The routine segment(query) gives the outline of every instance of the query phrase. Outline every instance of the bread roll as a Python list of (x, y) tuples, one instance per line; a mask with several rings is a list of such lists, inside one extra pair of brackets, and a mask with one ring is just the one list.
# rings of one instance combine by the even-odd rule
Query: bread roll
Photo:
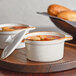
[(71, 10), (63, 6), (55, 4), (51, 5), (48, 7), (48, 14), (52, 15), (53, 16), (57, 16), (58, 13), (65, 11), (67, 11)]
[(76, 12), (72, 11), (64, 11), (66, 12), (62, 12), (57, 15), (57, 17), (61, 18), (65, 20), (74, 21), (76, 21)]

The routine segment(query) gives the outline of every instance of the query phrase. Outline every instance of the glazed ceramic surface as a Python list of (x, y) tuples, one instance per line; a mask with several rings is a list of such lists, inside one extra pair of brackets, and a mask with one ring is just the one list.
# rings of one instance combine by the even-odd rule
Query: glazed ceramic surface
[(26, 35), (27, 37), (31, 36), (42, 35), (52, 35), (59, 36), (62, 38), (60, 39), (49, 41), (33, 41), (27, 40), (25, 41), (26, 45), (27, 52), (26, 50), (27, 57), (28, 59), (33, 61), (44, 62), (55, 61), (63, 58), (64, 54), (64, 42), (67, 40), (69, 40), (67, 39), (72, 37), (68, 36), (68, 38), (64, 36), (66, 35), (64, 35), (59, 33), (53, 32), (33, 32), (35, 33), (30, 33)]
[[(21, 30), (9, 31), (10, 32), (4, 31), (5, 32), (0, 32), (0, 49), (4, 49), (14, 38), (15, 35), (19, 33), (19, 32), (23, 30), (22, 28)], [(5, 27), (9, 26), (7, 27), (18, 26), (29, 26), (29, 28), (23, 29), (26, 30), (26, 34), (27, 33), (31, 30), (35, 29), (35, 28), (29, 25), (19, 24), (0, 24), (0, 29), (1, 27)], [(25, 43), (21, 42), (18, 46), (17, 48), (21, 48), (25, 47)]]

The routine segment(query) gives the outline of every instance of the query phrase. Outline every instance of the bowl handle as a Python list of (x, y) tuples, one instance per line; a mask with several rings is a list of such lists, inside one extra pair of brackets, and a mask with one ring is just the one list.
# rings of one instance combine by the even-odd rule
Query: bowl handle
[(65, 35), (65, 41), (68, 41), (73, 39), (74, 38), (70, 35)]
[(30, 26), (26, 31), (26, 33), (22, 42), (24, 42), (25, 37), (26, 39), (26, 34), (29, 33), (30, 30), (33, 30), (37, 28), (35, 27)]
[(28, 31), (29, 29), (29, 31), (32, 30), (36, 29), (36, 27), (29, 27)]

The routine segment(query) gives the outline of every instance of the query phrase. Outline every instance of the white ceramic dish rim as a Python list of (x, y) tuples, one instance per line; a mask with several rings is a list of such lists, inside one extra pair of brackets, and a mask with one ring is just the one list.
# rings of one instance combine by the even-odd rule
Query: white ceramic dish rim
[[(72, 40), (73, 38), (71, 35), (65, 35), (57, 32), (53, 32), (53, 31), (39, 31), (39, 32), (32, 32), (32, 33), (28, 33), (28, 34), (26, 34), (26, 38), (30, 36), (36, 36), (36, 35), (48, 35), (48, 34), (51, 35), (52, 33), (55, 33), (53, 35), (60, 36), (61, 37), (60, 39), (56, 39), (56, 40), (50, 40), (50, 41), (31, 41), (31, 40), (25, 40), (25, 43), (30, 43), (30, 44), (56, 44), (56, 43), (59, 43), (63, 41)], [(47, 34), (45, 34), (46, 32)], [(32, 35), (32, 34), (34, 34)], [(44, 34), (43, 33), (44, 33)], [(56, 35), (57, 34), (57, 35)]]
[(25, 26), (29, 26), (27, 28), (18, 30), (10, 31), (8, 31), (0, 32), (0, 34), (4, 34), (2, 35), (6, 34), (4, 35), (8, 34), (6, 35), (10, 34), (11, 35), (16, 33), (17, 32), (21, 32), (19, 31), (26, 30), (35, 29), (35, 27), (30, 26), (32, 25), (20, 24), (0, 24), (0, 29), (2, 27), (6, 27), (6, 26), (10, 27), (15, 26), (22, 26), (20, 25)]

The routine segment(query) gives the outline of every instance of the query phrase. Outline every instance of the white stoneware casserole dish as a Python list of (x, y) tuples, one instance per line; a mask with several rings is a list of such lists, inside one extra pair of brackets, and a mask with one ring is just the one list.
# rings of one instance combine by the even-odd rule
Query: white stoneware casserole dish
[(26, 38), (30, 36), (43, 35), (52, 35), (62, 37), (59, 39), (48, 41), (37, 41), (25, 40), (26, 46), (26, 51), (27, 59), (32, 60), (30, 61), (44, 62), (55, 61), (63, 58), (64, 54), (64, 42), (68, 40), (72, 40), (72, 36), (68, 35), (66, 36), (62, 34), (55, 32), (35, 32), (31, 33), (28, 33), (26, 36)]
[[(36, 28), (29, 25), (21, 24), (0, 24), (0, 31), (2, 27), (7, 27), (20, 26), (27, 26), (27, 28), (23, 29), (16, 30), (12, 31), (4, 31), (0, 32), (0, 49), (4, 49), (9, 43), (10, 42), (12, 41), (10, 40), (13, 40), (15, 35), (19, 33), (20, 31), (25, 30), (26, 30), (26, 34), (27, 33), (31, 30), (35, 29)], [(18, 46), (17, 48), (21, 48), (25, 47), (25, 43), (21, 42)]]

